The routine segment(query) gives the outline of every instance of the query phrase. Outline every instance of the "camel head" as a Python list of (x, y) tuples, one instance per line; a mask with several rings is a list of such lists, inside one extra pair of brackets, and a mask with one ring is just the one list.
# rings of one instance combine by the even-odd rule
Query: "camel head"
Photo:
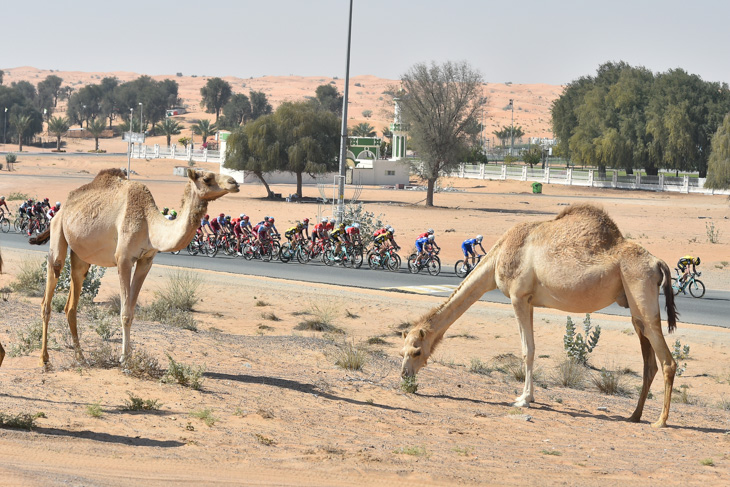
[(403, 358), (401, 376), (405, 378), (414, 376), (426, 363), (431, 351), (431, 341), (427, 339), (428, 335), (427, 331), (421, 326), (416, 326), (408, 332), (403, 331), (404, 346), (400, 353)]
[(239, 192), (239, 187), (234, 178), (227, 176), (205, 171), (198, 171), (191, 169), (187, 169), (187, 175), (194, 191), (200, 199), (207, 201), (213, 201), (223, 196), (228, 193), (234, 193)]

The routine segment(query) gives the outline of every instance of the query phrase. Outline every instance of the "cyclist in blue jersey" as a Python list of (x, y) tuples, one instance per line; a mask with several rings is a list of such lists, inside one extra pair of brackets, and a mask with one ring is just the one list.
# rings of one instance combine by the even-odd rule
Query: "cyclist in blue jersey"
[(482, 245), (483, 235), (478, 235), (474, 238), (468, 239), (463, 242), (461, 247), (465, 257), (465, 264), (471, 255), (471, 266), (474, 267), (476, 260), (476, 256), (473, 247), (478, 244), (483, 254), (487, 253), (486, 252)]

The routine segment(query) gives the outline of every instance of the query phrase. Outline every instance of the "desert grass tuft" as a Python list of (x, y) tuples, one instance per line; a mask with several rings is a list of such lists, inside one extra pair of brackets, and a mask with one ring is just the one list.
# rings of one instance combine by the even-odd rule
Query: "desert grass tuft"
[(276, 322), (281, 321), (281, 317), (280, 319), (274, 312), (265, 312), (261, 314), (262, 318), (267, 320)]
[(19, 270), (14, 281), (10, 285), (11, 289), (16, 292), (31, 297), (40, 297), (44, 295), (46, 276), (42, 266), (43, 262), (36, 259), (26, 258), (21, 261)]
[(559, 364), (555, 370), (553, 376), (554, 382), (561, 386), (574, 389), (582, 389), (585, 385), (587, 374), (586, 367), (572, 359), (567, 359)]
[(0, 412), (0, 428), (9, 428), (22, 429), (30, 431), (36, 426), (35, 420), (42, 417), (46, 417), (44, 413), (37, 413), (33, 415), (26, 413), (21, 413), (13, 415)]
[(219, 421), (219, 418), (215, 417), (210, 409), (206, 408), (204, 409), (191, 411), (190, 416), (197, 418), (204, 422), (209, 428), (215, 425), (215, 423)]
[(614, 395), (629, 396), (629, 391), (624, 386), (624, 374), (619, 370), (613, 370), (602, 368), (599, 373), (591, 376), (591, 380), (598, 390), (603, 393), (609, 395)]
[(158, 400), (146, 399), (136, 396), (131, 392), (127, 392), (129, 399), (124, 399), (124, 404), (121, 410), (126, 411), (156, 411), (160, 409), (161, 405)]
[(197, 390), (201, 388), (203, 381), (203, 374), (205, 370), (205, 366), (189, 365), (176, 362), (168, 353), (167, 356), (169, 361), (168, 368), (162, 378), (162, 382), (169, 383), (174, 383)]
[(470, 362), (469, 372), (478, 374), (483, 375), (491, 375), (494, 369), (484, 362), (477, 358), (472, 358)]
[(358, 371), (363, 370), (368, 358), (367, 352), (360, 347), (356, 346), (353, 342), (349, 342), (338, 348), (335, 359), (335, 365), (347, 370)]
[(104, 415), (100, 402), (96, 402), (86, 405), (86, 414), (91, 417), (100, 418)]
[(407, 447), (401, 447), (394, 450), (393, 453), (398, 454), (402, 454), (420, 457), (426, 457), (429, 455), (427, 450), (422, 446), (409, 446)]
[(418, 386), (415, 374), (414, 376), (405, 377), (401, 380), (400, 387), (403, 392), (411, 394), (416, 393), (418, 389)]

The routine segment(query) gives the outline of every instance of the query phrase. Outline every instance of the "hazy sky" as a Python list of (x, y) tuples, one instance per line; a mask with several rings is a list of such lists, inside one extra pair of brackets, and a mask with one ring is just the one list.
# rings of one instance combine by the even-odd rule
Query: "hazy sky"
[[(679, 67), (708, 81), (730, 81), (730, 1), (625, 0), (599, 1), (585, 0), (541, 1), (416, 0), (354, 0), (350, 76), (368, 74), (396, 80), (416, 62), (467, 61), (482, 72), (486, 82), (565, 84), (583, 75), (594, 74), (598, 66), (607, 61), (624, 61), (657, 72)], [(36, 0), (31, 2), (0, 0), (5, 47), (0, 58), (0, 69), (23, 66), (51, 69), (87, 71), (132, 71), (137, 73), (253, 77), (268, 75), (334, 76), (344, 79), (349, 0), (169, 1)]]

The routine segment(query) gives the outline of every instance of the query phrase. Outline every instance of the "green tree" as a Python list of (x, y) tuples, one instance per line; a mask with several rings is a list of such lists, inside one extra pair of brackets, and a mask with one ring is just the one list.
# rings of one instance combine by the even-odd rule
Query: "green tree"
[(268, 198), (273, 198), (273, 193), (264, 177), (264, 173), (281, 169), (285, 161), (285, 157), (276, 138), (276, 128), (273, 113), (261, 117), (234, 130), (227, 140), (226, 156), (224, 164), (226, 168), (252, 172), (261, 182), (265, 188)]
[(111, 131), (113, 121), (117, 114), (118, 108), (116, 104), (116, 90), (119, 85), (119, 80), (115, 77), (104, 77), (100, 83), (101, 97), (101, 114), (107, 118), (109, 123), (109, 128)]
[(156, 132), (166, 136), (167, 146), (170, 147), (171, 143), (171, 137), (174, 135), (180, 135), (182, 127), (180, 123), (171, 118), (165, 118), (162, 122), (158, 123), (156, 127)]
[(0, 85), (2, 85), (4, 76), (4, 71), (2, 70), (0, 70)]
[(233, 129), (251, 119), (252, 112), (251, 103), (248, 96), (244, 94), (233, 94), (230, 100), (223, 108), (223, 117), (219, 122), (219, 126), (223, 126), (227, 128)]
[(251, 90), (249, 94), (249, 97), (251, 105), (251, 119), (255, 120), (262, 116), (267, 115), (273, 113), (273, 109), (267, 98), (266, 94), (264, 92)]
[(315, 96), (317, 100), (322, 108), (336, 114), (336, 115), (341, 116), (342, 112), (344, 96), (340, 94), (336, 86), (332, 84), (325, 84), (317, 87), (315, 91)]
[(86, 122), (88, 127), (88, 121), (97, 117), (101, 114), (102, 96), (101, 86), (97, 85), (86, 85), (70, 96), (67, 107), (67, 116), (72, 123), (83, 127), (83, 123)]
[(283, 156), (283, 170), (297, 174), (297, 194), (302, 195), (302, 182), (304, 173), (311, 175), (319, 174), (335, 170), (339, 167), (338, 156), (340, 141), (340, 118), (332, 112), (318, 107), (313, 103), (305, 102), (286, 102), (279, 106), (274, 114), (279, 151)]
[(48, 132), (53, 135), (57, 137), (57, 151), (61, 151), (61, 137), (69, 130), (70, 126), (70, 121), (65, 117), (52, 117), (48, 123)]
[(25, 114), (13, 113), (9, 118), (9, 122), (15, 129), (16, 133), (18, 137), (18, 145), (19, 143), (18, 151), (21, 152), (23, 145), (23, 139), (31, 125), (32, 121), (32, 116)]
[(350, 132), (352, 136), (369, 137), (375, 137), (376, 135), (375, 128), (369, 124), (364, 122), (351, 127)]
[(201, 107), (205, 108), (207, 113), (215, 113), (217, 123), (220, 115), (221, 109), (227, 104), (231, 97), (232, 93), (232, 88), (230, 84), (221, 78), (216, 77), (209, 79), (204, 87), (199, 90), (202, 96)]
[[(63, 79), (55, 75), (48, 75), (43, 81), (39, 82), (37, 88), (39, 97), (44, 100), (44, 104), (41, 108), (56, 108), (61, 86)], [(46, 107), (46, 100), (46, 99), (48, 104)]]
[(95, 151), (98, 152), (99, 150), (99, 139), (106, 128), (106, 123), (104, 118), (97, 118), (87, 122), (87, 126), (86, 130), (95, 140)]
[(217, 129), (216, 124), (212, 123), (208, 120), (204, 119), (200, 119), (197, 123), (193, 124), (191, 128), (193, 129), (194, 134), (202, 136), (203, 144), (207, 143), (207, 138), (216, 133)]
[(707, 177), (704, 187), (712, 189), (726, 189), (730, 188), (730, 112), (725, 117), (712, 139), (711, 146), (711, 152), (708, 163), (708, 168)]
[(412, 144), (418, 153), (422, 163), (413, 165), (413, 170), (427, 182), (426, 206), (433, 206), (433, 195), (436, 181), (442, 173), (448, 173), (458, 165), (460, 156), (466, 152), (473, 143), (472, 137), (466, 130), (478, 117), (478, 113), (487, 102), (483, 95), (483, 76), (466, 62), (455, 63), (447, 62), (441, 65), (420, 63), (413, 66), (401, 79), (403, 89), (405, 93), (400, 102), (403, 118), (408, 125)]

